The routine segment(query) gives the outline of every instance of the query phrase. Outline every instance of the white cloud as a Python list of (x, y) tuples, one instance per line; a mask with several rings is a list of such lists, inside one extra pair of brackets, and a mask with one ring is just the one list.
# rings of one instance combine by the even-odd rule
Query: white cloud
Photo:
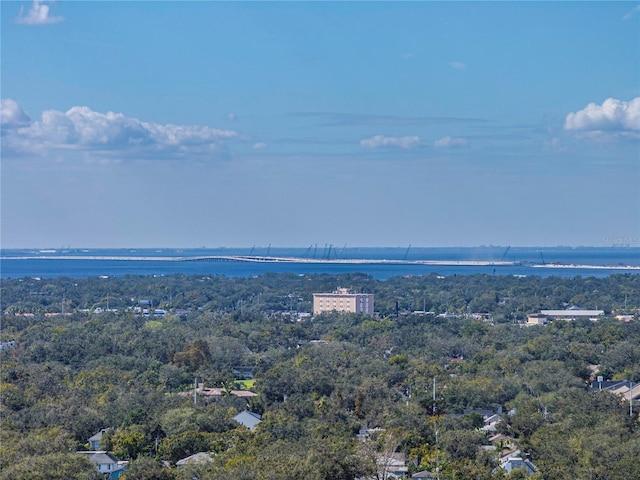
[(468, 145), (468, 141), (463, 138), (446, 136), (439, 139), (434, 142), (434, 146), (438, 148), (451, 148), (464, 147)]
[(418, 146), (420, 143), (420, 138), (416, 136), (390, 137), (382, 135), (377, 135), (372, 137), (360, 140), (360, 146), (363, 148), (368, 148), (372, 149), (376, 148), (389, 147), (410, 148)]
[(259, 150), (257, 149), (262, 149), (267, 148), (267, 144), (263, 142), (257, 142), (251, 147), (254, 149)]
[(60, 22), (64, 20), (64, 17), (60, 16), (49, 16), (50, 8), (43, 0), (35, 0), (29, 9), (25, 14), (22, 6), (20, 12), (15, 21), (20, 24), (33, 26), (51, 24)]
[(640, 5), (636, 5), (635, 7), (628, 12), (623, 16), (623, 20), (629, 20), (636, 16), (636, 15), (640, 14)]
[(600, 105), (593, 103), (588, 104), (585, 108), (574, 113), (569, 113), (566, 117), (564, 125), (565, 130), (581, 132), (602, 132), (619, 133), (640, 132), (640, 97), (637, 97), (628, 102), (611, 98), (607, 99)]
[(465, 70), (467, 65), (461, 62), (453, 61), (451, 63), (450, 61), (450, 66), (455, 69), (460, 70)]
[(544, 141), (544, 147), (546, 151), (561, 153), (569, 151), (569, 147), (563, 144), (561, 138), (556, 137), (552, 137)]
[(42, 154), (55, 150), (89, 150), (107, 155), (116, 152), (125, 157), (147, 156), (152, 155), (164, 158), (189, 154), (207, 154), (224, 149), (223, 140), (237, 138), (238, 134), (233, 130), (223, 130), (202, 126), (186, 126), (145, 122), (114, 112), (101, 113), (96, 112), (85, 106), (74, 106), (66, 112), (52, 110), (44, 111), (40, 121), (31, 121), (16, 102), (10, 99), (2, 99), (3, 147), (10, 153), (23, 154), (27, 153)]
[(0, 124), (5, 128), (19, 127), (20, 126), (30, 124), (30, 118), (22, 109), (17, 102), (11, 99), (0, 99)]

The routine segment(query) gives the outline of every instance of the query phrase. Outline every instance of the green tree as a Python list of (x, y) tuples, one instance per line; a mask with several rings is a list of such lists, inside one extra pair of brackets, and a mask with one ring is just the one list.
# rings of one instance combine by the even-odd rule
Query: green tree
[(0, 472), (0, 480), (100, 480), (102, 476), (93, 464), (86, 458), (78, 454), (72, 453), (55, 453), (25, 457), (13, 464), (5, 467)]
[(196, 340), (189, 348), (184, 351), (175, 353), (172, 360), (179, 366), (186, 366), (193, 370), (197, 369), (201, 366), (208, 364), (210, 356), (209, 346), (206, 340)]
[(442, 433), (440, 437), (440, 443), (442, 447), (447, 453), (450, 460), (454, 461), (464, 459), (475, 459), (478, 449), (483, 442), (484, 436), (481, 432), (470, 430), (450, 430)]
[(129, 463), (129, 464), (125, 473), (121, 478), (123, 480), (175, 480), (175, 475), (171, 470), (161, 465), (154, 459), (146, 457), (141, 457)]
[(141, 425), (134, 424), (117, 430), (111, 439), (113, 446), (113, 454), (120, 459), (127, 460), (135, 459), (141, 455), (149, 452), (151, 447), (147, 440), (145, 431)]
[(162, 459), (174, 463), (181, 459), (195, 454), (201, 452), (206, 452), (211, 450), (214, 439), (214, 435), (209, 433), (189, 430), (173, 436), (164, 438), (160, 444), (158, 451), (158, 457)]

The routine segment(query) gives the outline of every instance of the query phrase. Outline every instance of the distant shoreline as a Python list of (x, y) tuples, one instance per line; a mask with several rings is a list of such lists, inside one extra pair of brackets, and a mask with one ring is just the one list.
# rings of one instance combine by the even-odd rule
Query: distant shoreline
[(534, 264), (530, 266), (537, 268), (556, 268), (579, 269), (599, 269), (634, 270), (640, 270), (640, 266), (624, 265), (592, 265), (570, 264), (561, 264), (550, 263), (546, 264)]
[[(359, 259), (335, 258), (337, 259), (269, 256), (245, 255), (220, 255), (168, 257), (164, 256), (120, 256), (78, 255), (33, 255), (29, 256), (0, 257), (0, 261), (21, 260), (61, 260), (128, 261), (185, 262), (238, 262), (261, 263), (331, 264), (346, 265), (417, 265), (440, 266), (497, 266), (501, 267), (522, 266), (522, 262), (481, 260), (410, 260), (388, 259)], [(528, 266), (536, 268), (587, 269), (622, 270), (640, 270), (640, 266), (628, 265), (602, 265), (553, 263), (537, 264), (527, 263)]]
[[(598, 245), (547, 245), (543, 246), (529, 245), (466, 245), (440, 246), (418, 245), (375, 246), (357, 245), (341, 247), (337, 244), (315, 245), (316, 250), (325, 250), (330, 247), (334, 250), (408, 250), (412, 251), (419, 250), (480, 250), (521, 249), (541, 251), (558, 249), (567, 250), (606, 249), (640, 249), (640, 239), (627, 243), (610, 243)], [(274, 250), (303, 250), (312, 248), (315, 246), (300, 245), (294, 246), (260, 245), (248, 246), (211, 246), (189, 247), (173, 247), (169, 246), (161, 247), (65, 247), (1, 247), (0, 251), (27, 251), (56, 254), (65, 252), (92, 251), (128, 251), (132, 252), (139, 251), (166, 251), (183, 252), (203, 250), (232, 250), (236, 251), (247, 250), (265, 251), (269, 249)]]

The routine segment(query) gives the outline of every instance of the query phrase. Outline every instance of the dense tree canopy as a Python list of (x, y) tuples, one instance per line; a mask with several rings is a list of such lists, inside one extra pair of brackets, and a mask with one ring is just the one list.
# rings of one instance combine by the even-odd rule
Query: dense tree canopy
[[(130, 464), (125, 478), (208, 479), (352, 479), (379, 475), (380, 456), (402, 453), (410, 460), (409, 471), (441, 469), (443, 478), (503, 478), (479, 415), (464, 415), (466, 409), (503, 411), (498, 430), (507, 435), (499, 450), (512, 441), (538, 467), (540, 478), (559, 479), (579, 478), (608, 479), (640, 478), (640, 436), (636, 414), (630, 415), (628, 399), (587, 388), (595, 373), (609, 380), (640, 381), (640, 275), (615, 275), (604, 278), (523, 278), (480, 275), (446, 277), (433, 275), (377, 281), (361, 274), (315, 275), (270, 274), (253, 278), (185, 276), (38, 280), (32, 279), (1, 280), (2, 323), (0, 342), (13, 342), (0, 350), (0, 478), (93, 478), (94, 468), (74, 451), (88, 449), (87, 440), (106, 427), (102, 446)], [(375, 294), (376, 315), (336, 314), (309, 317), (314, 292), (333, 291), (338, 285)], [(571, 306), (606, 310), (601, 320), (557, 321), (541, 327), (522, 327), (527, 313)], [(262, 422), (251, 432), (232, 418), (246, 408), (262, 414)], [(176, 468), (176, 461), (199, 452), (210, 452), (213, 462)], [(221, 389), (214, 400), (193, 392), (194, 383)], [(166, 309), (167, 315), (143, 315), (142, 307)], [(618, 313), (636, 314), (634, 321), (624, 323), (613, 318)], [(249, 388), (258, 395), (244, 399), (232, 392)], [(239, 366), (254, 373), (249, 382), (238, 375)], [(363, 443), (357, 435), (365, 426), (372, 432)]]

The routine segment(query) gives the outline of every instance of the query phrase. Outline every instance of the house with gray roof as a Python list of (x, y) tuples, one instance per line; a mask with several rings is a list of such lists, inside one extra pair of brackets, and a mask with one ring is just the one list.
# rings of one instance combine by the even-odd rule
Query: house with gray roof
[(106, 429), (101, 429), (101, 430), (91, 437), (88, 440), (91, 450), (97, 451), (100, 450), (101, 443), (103, 434), (108, 430)]
[(76, 453), (86, 456), (98, 469), (101, 473), (105, 474), (105, 478), (109, 480), (116, 480), (121, 477), (124, 473), (128, 462), (119, 460), (112, 454), (106, 451), (79, 451)]
[(252, 431), (255, 430), (256, 426), (262, 421), (260, 415), (254, 412), (248, 411), (250, 410), (246, 410), (233, 417), (235, 421), (243, 425)]
[(507, 473), (511, 473), (514, 469), (522, 469), (527, 476), (536, 473), (537, 469), (529, 460), (518, 457), (510, 457), (500, 465)]
[(519, 450), (515, 450), (501, 457), (499, 461), (499, 466), (494, 469), (492, 473), (496, 473), (500, 467), (508, 473), (510, 473), (516, 469), (522, 469), (526, 476), (532, 475), (538, 471), (531, 461), (525, 458), (522, 458), (522, 452)]
[(396, 452), (388, 455), (381, 455), (376, 458), (377, 470), (377, 475), (375, 478), (383, 480), (394, 480), (406, 477), (408, 472), (406, 457), (403, 453)]
[(195, 454), (177, 461), (176, 464), (177, 467), (181, 467), (188, 464), (200, 464), (209, 463), (213, 462), (213, 456), (206, 452), (200, 452)]
[(437, 474), (435, 473), (424, 470), (424, 471), (417, 472), (412, 475), (411, 478), (416, 479), (435, 479), (437, 478)]

